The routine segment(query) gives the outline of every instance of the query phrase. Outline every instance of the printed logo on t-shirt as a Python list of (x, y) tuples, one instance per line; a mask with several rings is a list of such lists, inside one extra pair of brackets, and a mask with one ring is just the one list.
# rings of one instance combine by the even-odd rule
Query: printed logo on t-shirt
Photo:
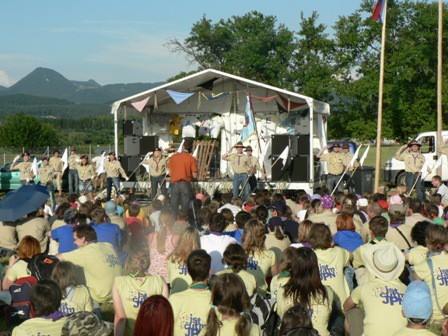
[(133, 307), (135, 308), (139, 308), (148, 297), (149, 296), (145, 293), (138, 292), (137, 295), (132, 298), (132, 300), (134, 303)]
[(384, 291), (380, 293), (380, 298), (381, 296), (384, 300), (382, 302), (383, 304), (388, 305), (394, 306), (396, 304), (400, 304), (401, 306), (404, 294), (397, 291), (399, 290), (395, 288), (390, 288), (386, 286)]
[(120, 261), (119, 261), (118, 257), (112, 254), (107, 254), (106, 256), (106, 260), (104, 260), (108, 263), (109, 267), (113, 268), (118, 266), (120, 265)]
[(255, 260), (251, 257), (249, 257), (248, 259), (247, 268), (245, 269), (256, 270), (258, 269), (258, 263), (259, 265), (258, 261)]
[(178, 267), (179, 271), (179, 275), (187, 275), (188, 273), (188, 269), (186, 265), (179, 265)]
[(437, 280), (441, 281), (439, 283), (440, 286), (448, 286), (448, 269), (439, 269), (440, 273), (440, 274), (437, 275)]
[(335, 268), (334, 267), (330, 267), (327, 265), (321, 265), (320, 264), (319, 269), (321, 280), (325, 281), (326, 280), (329, 278), (335, 278), (336, 276)]
[(201, 331), (206, 325), (206, 323), (203, 323), (202, 319), (198, 317), (194, 317), (191, 313), (190, 316), (189, 321), (188, 321), (184, 324), (185, 336), (190, 336), (199, 335)]
[(60, 308), (59, 306), (59, 311), (61, 311), (65, 317), (72, 314), (75, 313), (75, 309), (71, 307), (70, 308), (66, 302), (62, 302)]

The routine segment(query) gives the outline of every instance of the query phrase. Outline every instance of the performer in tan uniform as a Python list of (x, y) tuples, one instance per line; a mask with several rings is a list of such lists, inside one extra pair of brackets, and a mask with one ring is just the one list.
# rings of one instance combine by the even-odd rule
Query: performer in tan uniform
[(160, 186), (162, 194), (166, 196), (166, 185), (165, 180), (166, 174), (167, 160), (163, 157), (161, 148), (157, 147), (154, 150), (152, 157), (148, 159), (146, 159), (141, 163), (145, 164), (149, 164), (149, 170), (151, 185), (151, 199), (154, 200), (157, 194), (158, 187)]
[(250, 191), (253, 192), (257, 189), (257, 180), (255, 175), (257, 171), (258, 170), (262, 175), (264, 180), (265, 178), (266, 180), (266, 175), (264, 170), (259, 163), (259, 158), (252, 155), (253, 150), (251, 146), (247, 146), (245, 152), (249, 159), (250, 165), (252, 167), (249, 178)]
[(56, 206), (56, 204), (54, 190), (53, 178), (55, 173), (54, 169), (50, 164), (49, 166), (49, 161), (50, 161), (48, 157), (44, 157), (42, 160), (43, 166), (38, 169), (38, 172), (40, 180), (40, 184), (44, 186), (46, 186), (48, 192), (49, 192), (52, 210), (54, 210)]
[[(323, 161), (327, 162), (327, 168), (328, 172), (327, 177), (327, 186), (331, 192), (333, 191), (341, 177), (344, 170), (342, 153), (340, 151), (341, 147), (339, 142), (335, 142), (333, 146), (333, 151), (325, 154), (322, 154), (324, 150), (327, 150), (331, 148), (331, 146), (327, 146), (322, 149), (316, 156)], [(336, 191), (343, 191), (343, 187), (340, 183)]]
[(20, 156), (18, 155), (14, 158), (13, 162), (11, 165), (10, 170), (19, 170), (20, 172), (20, 181), (21, 185), (34, 184), (34, 173), (33, 173), (31, 168), (32, 166), (32, 162), (30, 162), (30, 155), (27, 151), (22, 154), (23, 162), (16, 164), (16, 163)]
[(68, 159), (68, 164), (69, 172), (68, 176), (69, 190), (69, 194), (78, 193), (79, 191), (79, 179), (78, 172), (76, 169), (76, 164), (80, 162), (80, 156), (76, 154), (76, 148), (73, 147), (71, 150), (71, 154)]
[(352, 159), (353, 159), (354, 155), (350, 150), (349, 142), (348, 141), (344, 141), (342, 148), (343, 152), (342, 153), (342, 164), (343, 164), (345, 170), (348, 166), (349, 167), (346, 173), (343, 180), (347, 183), (348, 182), (346, 186), (349, 191), (349, 193), (351, 193), (355, 192), (354, 185), (354, 181), (352, 177), (353, 172), (355, 168), (359, 166), (359, 162), (355, 161), (353, 166), (349, 166)]
[[(238, 198), (239, 192), (239, 186), (243, 187), (245, 185), (243, 193), (243, 199), (246, 200), (249, 194), (250, 190), (249, 186), (246, 182), (248, 179), (248, 175), (252, 168), (250, 160), (248, 156), (243, 153), (243, 146), (242, 142), (238, 142), (235, 146), (231, 147), (229, 151), (222, 156), (222, 159), (226, 161), (230, 161), (231, 163), (234, 174), (233, 181), (233, 197), (234, 199)], [(237, 153), (232, 153), (234, 148), (236, 147)]]
[(115, 152), (111, 152), (107, 155), (109, 156), (109, 160), (105, 162), (105, 167), (107, 176), (106, 180), (107, 196), (107, 200), (108, 202), (111, 198), (112, 185), (116, 190), (116, 194), (118, 197), (120, 188), (119, 183), (120, 183), (119, 176), (120, 175), (126, 179), (126, 181), (129, 179), (126, 173), (122, 167), (120, 162), (116, 160)]
[(420, 153), (420, 149), (421, 145), (417, 140), (413, 140), (408, 144), (404, 145), (395, 153), (394, 158), (405, 163), (406, 181), (407, 192), (409, 193), (414, 185), (414, 183), (418, 198), (422, 203), (425, 199), (425, 193), (422, 191), (420, 173), (423, 166), (425, 162), (425, 157)]
[(64, 165), (60, 156), (60, 154), (59, 150), (55, 150), (53, 155), (54, 156), (49, 159), (49, 165), (53, 168), (54, 172), (54, 176), (56, 181), (57, 189), (60, 197), (62, 193), (62, 173), (63, 165)]
[(76, 164), (76, 170), (78, 171), (79, 181), (79, 192), (82, 194), (88, 193), (90, 200), (94, 201), (93, 194), (93, 188), (92, 181), (95, 177), (95, 170), (92, 164), (88, 162), (88, 155), (81, 155), (81, 162)]

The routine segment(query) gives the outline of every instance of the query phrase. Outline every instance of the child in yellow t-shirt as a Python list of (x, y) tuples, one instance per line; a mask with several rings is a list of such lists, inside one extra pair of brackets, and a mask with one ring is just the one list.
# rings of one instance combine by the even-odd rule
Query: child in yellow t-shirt
[(408, 260), (410, 265), (414, 266), (426, 260), (429, 254), (429, 250), (426, 246), (426, 229), (432, 224), (428, 221), (422, 221), (415, 224), (411, 231), (411, 236), (414, 246), (410, 249), (404, 253), (406, 260)]
[(270, 285), (270, 291), (271, 297), (276, 297), (278, 291), (282, 286), (288, 282), (290, 276), (291, 266), (293, 255), (296, 251), (296, 247), (287, 247), (282, 253), (280, 260), (279, 269), (280, 273), (272, 278)]

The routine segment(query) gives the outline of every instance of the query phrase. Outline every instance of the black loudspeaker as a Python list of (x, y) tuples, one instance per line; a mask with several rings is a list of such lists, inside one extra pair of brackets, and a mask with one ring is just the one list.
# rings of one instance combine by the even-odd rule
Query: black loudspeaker
[(139, 154), (141, 155), (145, 155), (149, 152), (153, 152), (156, 147), (159, 147), (159, 136), (143, 136), (141, 137), (140, 138), (140, 150)]
[(296, 135), (296, 145), (294, 149), (294, 153), (291, 154), (293, 155), (309, 155), (310, 145), (310, 135)]
[(289, 146), (291, 151), (291, 135), (287, 134), (276, 134), (271, 136), (272, 142), (271, 140), (272, 147), (272, 156), (279, 155), (280, 155), (287, 146)]
[(271, 167), (271, 177), (272, 181), (287, 181), (289, 180), (290, 170), (290, 162), (289, 157), (287, 160), (284, 166), (282, 160), (276, 161), (278, 159), (279, 155), (272, 155), (271, 160), (271, 164), (276, 164), (272, 166)]
[(293, 182), (308, 182), (310, 177), (309, 176), (309, 156), (307, 155), (296, 155), (291, 158), (290, 171), (290, 181)]
[[(138, 156), (124, 156), (120, 157), (120, 161), (123, 168), (128, 176), (136, 169), (142, 160), (143, 159), (142, 157), (137, 155)], [(131, 177), (130, 181), (135, 181), (136, 176), (145, 170), (144, 166), (140, 166), (139, 170), (134, 173)]]
[(140, 154), (140, 138), (136, 136), (125, 136), (124, 139), (124, 155), (129, 156), (141, 155)]
[(126, 136), (140, 136), (143, 134), (142, 131), (142, 126), (140, 121), (130, 120), (124, 120), (123, 123), (123, 135)]

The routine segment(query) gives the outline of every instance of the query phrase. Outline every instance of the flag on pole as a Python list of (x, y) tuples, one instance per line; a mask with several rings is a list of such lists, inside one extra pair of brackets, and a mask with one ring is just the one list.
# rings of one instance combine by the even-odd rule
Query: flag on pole
[(376, 22), (383, 23), (383, 20), (385, 16), (386, 6), (386, 0), (378, 0), (373, 10), (372, 17), (372, 19), (376, 21)]
[(185, 143), (185, 139), (183, 139), (179, 147), (177, 152), (180, 153), (182, 152), (184, 143)]
[(96, 172), (98, 176), (103, 173), (105, 172), (104, 163), (105, 165), (105, 152), (104, 150), (97, 161), (99, 161), (97, 165)]
[(198, 144), (195, 149), (192, 156), (197, 159), (198, 152), (199, 146), (199, 144)]
[(68, 149), (66, 148), (62, 156), (61, 161), (65, 164), (63, 165), (62, 174), (63, 174), (65, 170), (68, 166)]
[(349, 167), (353, 167), (354, 164), (359, 155), (360, 147), (361, 149), (362, 145), (360, 145), (355, 152), (355, 153), (349, 164)]
[(31, 171), (33, 172), (34, 176), (38, 176), (38, 165), (36, 157), (35, 156), (31, 167)]
[(247, 101), (245, 113), (245, 123), (243, 127), (242, 132), (241, 141), (243, 142), (247, 139), (252, 135), (255, 134), (255, 127), (256, 127), (252, 109), (251, 108), (250, 98), (251, 97), (247, 96)]
[(361, 158), (359, 164), (360, 162), (360, 166), (363, 166), (363, 164), (366, 158), (370, 148), (370, 145), (368, 145), (367, 149), (366, 149)]
[(282, 153), (280, 155), (278, 159), (283, 161), (282, 162), (283, 166), (282, 169), (284, 168), (288, 157), (289, 151), (289, 146), (286, 146)]
[(421, 174), (421, 179), (424, 180), (427, 176), (429, 174), (428, 170), (428, 166), (427, 161), (425, 161), (422, 167), (420, 172)]
[(443, 157), (444, 156), (440, 156), (434, 165), (431, 170), (436, 170), (442, 165)]
[(260, 162), (262, 162), (263, 163), (267, 155), (271, 145), (271, 140), (269, 140), (265, 145), (265, 146), (260, 156)]

